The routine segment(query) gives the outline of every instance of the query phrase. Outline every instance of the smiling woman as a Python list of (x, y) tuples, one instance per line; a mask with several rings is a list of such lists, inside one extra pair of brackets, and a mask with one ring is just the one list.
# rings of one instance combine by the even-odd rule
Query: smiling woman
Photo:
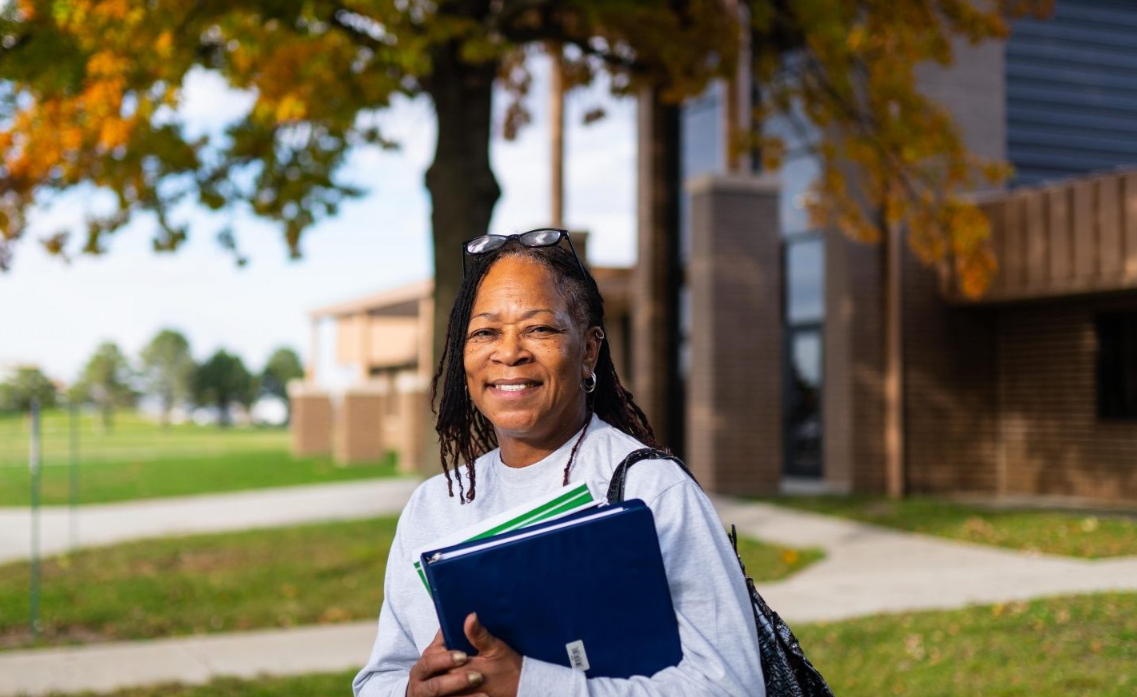
[(653, 513), (684, 655), (680, 663), (651, 675), (627, 679), (587, 678), (583, 672), (520, 655), (470, 615), (464, 628), (477, 656), (446, 649), (433, 604), (413, 569), (411, 553), (442, 537), (569, 485), (587, 484), (592, 492), (604, 493), (618, 463), (629, 453), (654, 443), (650, 425), (616, 375), (604, 329), (603, 302), (595, 281), (578, 259), (564, 230), (540, 230), (509, 237), (483, 236), (464, 246), (466, 272), (448, 326), (445, 348), (434, 382), (443, 474), (420, 485), (402, 513), (388, 563), (377, 637), (370, 660), (353, 684), (357, 697), (447, 694), (604, 696), (643, 695), (764, 695), (764, 689), (749, 598), (742, 575), (713, 506), (696, 484), (675, 465), (664, 460), (642, 465), (627, 481), (626, 497), (642, 499)]
[[(618, 378), (605, 334), (603, 300), (595, 281), (585, 268), (565, 231), (540, 229), (509, 237), (486, 235), (464, 245), (464, 279), (449, 320), (444, 352), (435, 375), (433, 397), (439, 401), (437, 430), (440, 437), (443, 471), (450, 486), (450, 470), (464, 463), (468, 481), (458, 478), (459, 498), (472, 501), (476, 497), (477, 459), (499, 446), (510, 467), (522, 467), (545, 457), (579, 431), (582, 440), (589, 429), (581, 430), (593, 413), (609, 425), (647, 445), (656, 445), (650, 424)], [(546, 385), (530, 384), (518, 397), (540, 391), (547, 409), (542, 412), (533, 402), (498, 411), (501, 423), (486, 411), (494, 405), (484, 398), (495, 388), (478, 379), (479, 370), (494, 369), (493, 381), (525, 383), (526, 371), (548, 370), (551, 358), (547, 349), (556, 346), (566, 353), (555, 363), (564, 371)], [(510, 428), (508, 416), (533, 419), (520, 431)], [(563, 484), (568, 484), (575, 448), (565, 464)], [(497, 341), (513, 334), (519, 343), (512, 348)], [(498, 386), (496, 394), (503, 396), (511, 388)], [(520, 349), (521, 356), (510, 356), (508, 351)]]
[(596, 386), (595, 366), (604, 332), (597, 326), (585, 327), (574, 318), (546, 267), (526, 257), (507, 257), (495, 265), (485, 277), (476, 298), (463, 357), (468, 392), (475, 408), (493, 424), (503, 462), (510, 467), (524, 467), (544, 458), (581, 428), (586, 417), (585, 385)]

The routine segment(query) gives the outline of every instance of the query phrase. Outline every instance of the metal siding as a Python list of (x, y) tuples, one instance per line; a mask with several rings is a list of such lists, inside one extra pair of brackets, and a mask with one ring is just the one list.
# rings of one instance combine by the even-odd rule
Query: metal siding
[(1023, 20), (1016, 23), (1006, 51), (1007, 156), (1016, 169), (1015, 185), (1024, 185), (1137, 163), (1137, 72), (1137, 4), (1104, 0), (1059, 0), (1050, 21)]

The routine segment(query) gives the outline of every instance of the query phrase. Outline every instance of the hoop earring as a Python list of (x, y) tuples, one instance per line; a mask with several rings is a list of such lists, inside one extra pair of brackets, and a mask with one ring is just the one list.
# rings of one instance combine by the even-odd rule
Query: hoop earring
[(581, 388), (584, 393), (589, 394), (593, 393), (597, 387), (598, 379), (594, 371), (592, 371), (588, 377), (582, 380), (581, 384)]

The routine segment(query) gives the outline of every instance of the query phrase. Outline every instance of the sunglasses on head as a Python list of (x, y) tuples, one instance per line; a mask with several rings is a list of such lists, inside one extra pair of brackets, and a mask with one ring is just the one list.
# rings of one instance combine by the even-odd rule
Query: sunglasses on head
[(487, 254), (499, 249), (511, 240), (516, 240), (523, 246), (532, 248), (556, 246), (562, 239), (567, 241), (570, 249), (583, 275), (587, 276), (583, 264), (576, 252), (570, 236), (566, 230), (555, 228), (539, 228), (522, 233), (507, 235), (483, 235), (463, 242), (463, 278), (466, 274), (466, 255), (474, 256)]

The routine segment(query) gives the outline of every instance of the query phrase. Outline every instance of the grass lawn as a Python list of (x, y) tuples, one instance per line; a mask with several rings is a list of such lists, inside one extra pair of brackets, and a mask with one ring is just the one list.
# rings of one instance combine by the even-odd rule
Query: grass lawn
[(785, 497), (765, 500), (769, 503), (848, 518), (889, 527), (970, 542), (994, 545), (1016, 549), (1093, 559), (1098, 558), (1137, 555), (1137, 518), (1118, 515), (1091, 515), (1052, 511), (997, 509), (918, 497), (894, 501), (876, 497), (857, 496), (845, 497)]
[[(812, 661), (823, 671), (835, 694), (844, 697), (879, 697), (884, 694), (911, 697), (956, 697), (960, 695), (982, 695), (986, 697), (1035, 697), (1041, 694), (1067, 697), (1130, 697), (1137, 689), (1133, 668), (1137, 663), (1137, 594), (1070, 597), (959, 610), (873, 617), (830, 624), (803, 625), (795, 629)], [(115, 692), (114, 697), (338, 697), (346, 694), (355, 671), (252, 681), (220, 680), (202, 687), (162, 686)]]
[[(218, 679), (206, 685), (194, 686), (171, 684), (128, 689), (114, 692), (113, 697), (345, 697), (351, 694), (351, 682), (357, 671), (353, 670), (341, 673), (306, 675), (282, 678), (262, 678), (254, 682), (228, 678)], [(96, 693), (84, 692), (69, 697), (92, 697)]]
[[(395, 528), (395, 519), (388, 518), (160, 540), (140, 541), (78, 552), (70, 557), (51, 558), (43, 563), (41, 612), (44, 637), (44, 645), (159, 637), (376, 618), (382, 595), (383, 574)], [(32, 645), (27, 624), (29, 565), (25, 562), (0, 566), (0, 650)], [(815, 550), (789, 550), (743, 539), (740, 545), (747, 566), (762, 581), (785, 577), (822, 556)]]
[[(117, 415), (113, 430), (104, 434), (94, 415), (81, 415), (78, 442), (79, 481), (78, 502), (93, 503), (348, 480), (395, 475), (394, 455), (379, 461), (338, 467), (327, 457), (293, 458), (289, 451), (289, 435), (285, 429), (251, 428), (221, 429), (215, 426), (177, 425), (165, 429), (142, 417), (130, 412)], [(0, 506), (28, 505), (30, 498), (27, 421), (23, 416), (0, 416)], [(51, 411), (44, 416), (43, 434), (42, 504), (68, 504), (70, 492), (69, 444), (67, 414)]]
[(962, 695), (1000, 697), (1048, 695), (1110, 697), (1129, 697), (1137, 691), (1137, 594), (1101, 594), (971, 608), (963, 610), (872, 617), (824, 625), (805, 625), (795, 631), (812, 662), (822, 671), (836, 695), (843, 697), (902, 695), (910, 697), (944, 697)]

